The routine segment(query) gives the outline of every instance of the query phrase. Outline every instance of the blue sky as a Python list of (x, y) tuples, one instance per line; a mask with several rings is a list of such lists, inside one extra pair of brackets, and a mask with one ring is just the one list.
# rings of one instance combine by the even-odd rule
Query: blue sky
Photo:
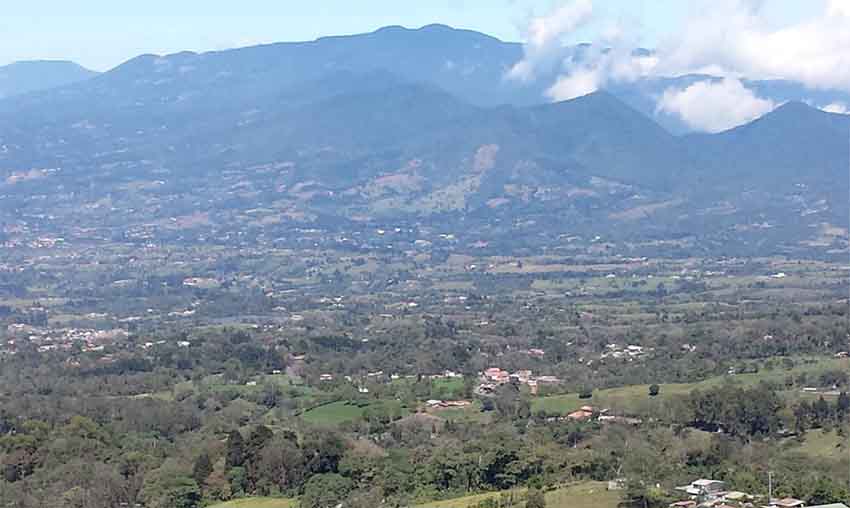
[[(506, 40), (522, 41), (522, 29), (531, 14), (544, 14), (559, 2), (552, 0), (293, 0), (74, 0), (18, 0), (5, 2), (0, 20), (0, 65), (24, 59), (70, 59), (97, 70), (105, 70), (141, 53), (168, 53), (184, 50), (205, 51), (270, 42), (313, 39), (323, 35), (359, 33), (394, 24), (415, 27), (435, 22), (482, 31)], [(695, 4), (688, 0), (597, 0), (593, 8), (609, 19), (616, 19), (638, 27), (642, 45), (652, 47), (659, 38), (676, 29)], [(819, 10), (821, 2), (806, 0), (768, 0), (767, 14), (778, 24), (794, 22)], [(569, 36), (570, 42), (592, 41), (601, 27), (592, 24)]]

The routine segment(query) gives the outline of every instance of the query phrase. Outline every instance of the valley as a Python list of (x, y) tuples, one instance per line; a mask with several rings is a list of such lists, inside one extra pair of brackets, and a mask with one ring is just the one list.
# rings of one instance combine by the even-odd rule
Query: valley
[[(850, 413), (850, 232), (850, 117), (840, 110), (848, 92), (798, 81), (689, 73), (634, 75), (559, 101), (552, 94), (568, 65), (591, 69), (596, 59), (654, 60), (665, 50), (599, 48), (589, 44), (549, 44), (538, 76), (523, 81), (511, 77), (537, 55), (529, 46), (442, 24), (413, 29), (391, 26), (368, 33), (214, 51), (140, 55), (100, 74), (69, 63), (31, 62), (0, 67), (0, 506), (19, 508), (615, 508), (792, 508), (850, 501)], [(697, 129), (661, 100), (674, 92), (738, 86), (762, 108), (728, 128)]]

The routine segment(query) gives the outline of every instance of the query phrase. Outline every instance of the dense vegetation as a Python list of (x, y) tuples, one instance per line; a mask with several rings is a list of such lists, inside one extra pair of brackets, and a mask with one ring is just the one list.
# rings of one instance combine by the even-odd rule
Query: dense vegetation
[[(740, 489), (763, 493), (766, 469), (774, 471), (781, 492), (807, 499), (846, 499), (835, 463), (795, 452), (811, 433), (847, 432), (849, 400), (845, 392), (832, 400), (798, 395), (800, 387), (813, 385), (845, 390), (849, 379), (840, 361), (810, 361), (794, 355), (780, 360), (752, 355), (747, 367), (756, 384), (734, 378), (684, 391), (664, 383), (633, 397), (630, 409), (619, 412), (645, 420), (638, 426), (562, 420), (558, 411), (532, 410), (533, 397), (524, 389), (508, 385), (478, 407), (448, 416), (417, 411), (424, 399), (474, 396), (470, 382), (444, 383), (421, 377), (391, 381), (388, 376), (369, 382), (369, 394), (358, 394), (347, 382), (293, 384), (286, 374), (267, 374), (292, 368), (292, 351), (308, 351), (316, 367), (341, 366), (343, 357), (386, 354), (398, 345), (376, 342), (366, 351), (352, 350), (343, 343), (319, 335), (315, 341), (291, 343), (241, 331), (224, 329), (193, 332), (190, 349), (164, 345), (142, 355), (122, 354), (120, 360), (105, 364), (95, 359), (71, 366), (63, 353), (45, 356), (22, 349), (4, 361), (1, 380), (6, 388), (0, 420), (4, 502), (23, 507), (59, 502), (61, 506), (94, 508), (141, 502), (150, 507), (191, 507), (247, 495), (298, 497), (302, 507), (321, 508), (346, 499), (349, 506), (405, 506), (412, 502), (473, 492), (549, 487), (581, 480), (629, 479), (624, 502), (648, 499), (655, 505), (670, 499), (648, 487), (658, 482), (671, 487), (701, 476), (727, 480)], [(314, 426), (303, 411), (342, 400), (356, 401), (354, 416), (331, 428)], [(593, 375), (599, 386), (639, 383), (648, 375), (659, 381), (671, 381), (649, 360), (626, 378), (620, 369), (597, 369)], [(463, 362), (479, 354), (474, 345), (452, 337), (456, 350), (446, 368), (473, 370)], [(440, 351), (409, 346), (427, 365)], [(603, 392), (591, 393), (588, 403), (604, 403)], [(718, 348), (712, 361), (723, 364), (725, 349)], [(812, 352), (804, 343), (796, 344), (797, 352)], [(690, 372), (707, 360), (691, 359), (692, 365)]]

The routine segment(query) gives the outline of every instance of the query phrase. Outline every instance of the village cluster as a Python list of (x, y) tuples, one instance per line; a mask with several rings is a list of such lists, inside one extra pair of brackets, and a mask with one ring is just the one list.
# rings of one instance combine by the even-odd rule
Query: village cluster
[(43, 328), (17, 323), (6, 326), (8, 338), (1, 351), (5, 354), (15, 354), (17, 341), (24, 340), (35, 345), (38, 352), (43, 353), (60, 350), (67, 351), (79, 346), (81, 352), (94, 352), (103, 351), (106, 346), (127, 338), (129, 333), (121, 329), (99, 330), (84, 328)]
[(676, 487), (676, 491), (687, 497), (687, 499), (670, 504), (668, 508), (754, 508), (758, 507), (765, 508), (847, 508), (844, 504), (814, 505), (807, 505), (804, 501), (790, 497), (780, 498), (773, 497), (769, 491), (767, 496), (738, 491), (729, 490), (725, 482), (711, 479), (698, 479), (685, 486)]
[(543, 376), (534, 376), (531, 370), (519, 370), (512, 373), (497, 367), (493, 367), (485, 370), (480, 377), (480, 383), (474, 392), (480, 395), (487, 396), (495, 393), (499, 386), (509, 383), (527, 386), (532, 394), (538, 394), (539, 386), (548, 384), (553, 385), (562, 382), (557, 377), (545, 375)]

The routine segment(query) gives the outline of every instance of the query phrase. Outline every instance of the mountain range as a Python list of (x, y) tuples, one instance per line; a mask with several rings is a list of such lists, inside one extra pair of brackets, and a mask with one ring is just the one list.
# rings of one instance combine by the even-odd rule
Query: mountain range
[(75, 63), (67, 61), (22, 61), (0, 67), (0, 99), (37, 91), (45, 90), (83, 81), (99, 74)]
[[(522, 46), (473, 32), (432, 24), (416, 31), (393, 26), (368, 34), (199, 54), (186, 52), (167, 56), (141, 55), (103, 74), (83, 76), (75, 82), (0, 100), (0, 188), (2, 221), (15, 223), (25, 211), (57, 215), (93, 206), (107, 196), (116, 210), (108, 219), (112, 227), (130, 227), (117, 219), (123, 206), (136, 212), (125, 220), (150, 221), (194, 212), (232, 218), (251, 209), (282, 230), (300, 223), (423, 220), (537, 221), (546, 233), (607, 231), (630, 238), (723, 233), (773, 235), (775, 249), (814, 247), (834, 250), (846, 235), (850, 157), (850, 116), (828, 113), (790, 99), (811, 97), (810, 93), (785, 82), (750, 82), (789, 101), (754, 122), (717, 134), (687, 134), (669, 118), (659, 118), (647, 99), (671, 84), (692, 82), (693, 76), (646, 80), (559, 103), (546, 103), (544, 81), (526, 86), (503, 79), (506, 70), (522, 57)], [(821, 92), (823, 101), (838, 96)]]

